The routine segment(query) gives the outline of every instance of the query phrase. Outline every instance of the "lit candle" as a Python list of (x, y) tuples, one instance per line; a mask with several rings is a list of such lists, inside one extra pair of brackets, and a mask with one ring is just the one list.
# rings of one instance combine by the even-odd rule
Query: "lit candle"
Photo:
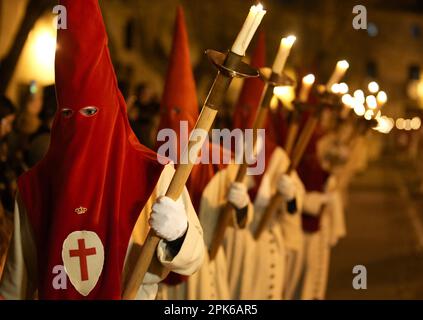
[(411, 128), (414, 130), (419, 130), (421, 126), (421, 119), (418, 117), (413, 117), (415, 118), (411, 119)]
[(399, 130), (403, 130), (405, 126), (405, 120), (402, 118), (398, 118), (396, 121), (396, 128)]
[(309, 93), (315, 81), (315, 77), (313, 74), (309, 74), (304, 77), (303, 76), (301, 89), (300, 91), (298, 100), (303, 103), (305, 103), (308, 99)]
[(344, 94), (348, 93), (349, 89), (348, 85), (344, 82), (343, 82), (339, 84), (339, 92), (340, 94)]
[(289, 36), (281, 39), (279, 50), (273, 64), (272, 71), (278, 74), (281, 74), (283, 70), (292, 47), (296, 40), (296, 37), (292, 35)]
[(364, 116), (365, 119), (367, 120), (371, 120), (374, 114), (372, 109), (371, 111), (370, 109), (368, 110), (366, 110)]
[(342, 103), (347, 106), (347, 107), (352, 108), (354, 103), (354, 98), (349, 94), (344, 94), (342, 97)]
[(354, 107), (353, 109), (355, 113), (359, 116), (363, 116), (365, 114), (366, 110), (363, 104), (356, 102), (355, 101)]
[(405, 127), (404, 128), (406, 131), (410, 131), (411, 129), (411, 121), (410, 119), (406, 119), (404, 125)]
[(359, 103), (364, 104), (365, 100), (364, 92), (361, 90), (359, 89), (354, 92), (354, 97)]
[(252, 39), (266, 12), (261, 4), (259, 4), (251, 7), (248, 15), (244, 23), (242, 28), (237, 37), (231, 49), (232, 52), (237, 54), (241, 56), (244, 56), (247, 49)]
[(340, 85), (338, 83), (334, 83), (331, 87), (330, 90), (332, 93), (339, 94), (340, 92)]
[(377, 82), (373, 81), (368, 84), (368, 89), (370, 93), (377, 93), (379, 90), (379, 86)]
[(373, 110), (377, 108), (377, 101), (375, 96), (371, 95), (370, 95), (366, 97), (366, 103), (369, 109), (373, 109)]
[(376, 98), (377, 99), (378, 107), (382, 107), (387, 101), (387, 94), (383, 91), (379, 91)]
[(283, 105), (291, 109), (292, 105), (291, 106), (293, 99), (294, 101), (295, 97), (294, 87), (290, 86), (278, 86), (274, 88), (273, 92), (276, 97), (281, 101)]
[(345, 74), (349, 66), (348, 62), (345, 60), (340, 60), (342, 61), (338, 61), (335, 69), (328, 82), (327, 83), (326, 87), (329, 91), (330, 90), (333, 84), (338, 83)]

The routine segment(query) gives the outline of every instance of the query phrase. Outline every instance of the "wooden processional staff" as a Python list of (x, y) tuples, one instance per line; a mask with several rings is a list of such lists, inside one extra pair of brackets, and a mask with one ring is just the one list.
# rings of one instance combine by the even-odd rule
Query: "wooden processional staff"
[[(263, 128), (267, 119), (267, 116), (271, 101), (274, 95), (273, 91), (276, 86), (292, 86), (295, 82), (283, 74), (277, 74), (269, 68), (261, 68), (260, 73), (261, 77), (266, 84), (261, 99), (260, 105), (257, 111), (253, 127), (253, 151), (255, 154), (257, 139), (257, 130)], [(209, 251), (210, 260), (214, 260), (221, 245), (224, 239), (226, 229), (234, 216), (235, 209), (228, 201), (220, 214), (218, 222), (211, 244)], [(246, 160), (246, 156), (244, 153), (244, 160), (241, 165), (238, 166), (235, 181), (242, 183), (247, 173), (248, 165)]]
[[(292, 152), (291, 161), (286, 173), (287, 174), (291, 174), (298, 166), (306, 149), (316, 127), (320, 119), (321, 112), (325, 107), (333, 105), (332, 99), (340, 99), (336, 96), (328, 92), (323, 94), (321, 103), (317, 110), (314, 111), (307, 120), (305, 125)], [(254, 239), (258, 240), (265, 229), (266, 229), (275, 213), (283, 205), (283, 196), (276, 192), (272, 197), (264, 213), (254, 234)]]
[[(346, 60), (337, 61), (336, 67), (320, 96), (321, 100), (319, 108), (312, 113), (308, 119), (305, 125), (292, 152), (291, 161), (286, 173), (289, 174), (296, 169), (300, 162), (320, 118), (320, 115), (324, 107), (333, 105), (338, 103), (339, 97), (335, 94), (331, 92), (332, 85), (338, 83), (350, 66)], [(277, 192), (271, 199), (254, 234), (254, 238), (257, 240), (269, 224), (274, 214), (281, 206), (283, 202), (282, 196)], [(299, 101), (306, 102), (308, 95), (308, 91), (314, 83), (314, 76), (311, 74), (303, 78), (302, 86), (306, 89), (300, 92)], [(287, 147), (291, 148), (294, 145), (295, 137), (289, 137), (291, 145)], [(294, 131), (299, 129), (292, 128), (293, 132)], [(293, 136), (294, 136), (294, 133), (288, 133)]]
[(284, 149), (290, 159), (299, 131), (299, 124), (301, 112), (307, 108), (307, 102), (309, 95), (311, 89), (315, 81), (315, 77), (313, 74), (309, 74), (303, 77), (302, 82), (301, 89), (298, 95), (298, 98), (293, 102), (294, 106), (294, 110), (291, 111), (289, 125), (287, 136), (285, 143)]
[[(242, 62), (242, 59), (249, 44), (260, 23), (266, 12), (260, 4), (251, 8), (249, 14), (234, 44), (229, 52), (225, 54), (212, 50), (207, 50), (206, 53), (210, 61), (217, 67), (218, 71), (217, 75), (207, 97), (193, 132), (197, 130), (202, 130), (209, 132), (219, 109), (222, 105), (227, 91), (232, 80), (236, 77), (244, 78), (249, 77), (256, 77), (260, 75), (257, 70)], [(134, 268), (123, 290), (122, 298), (128, 300), (135, 299), (138, 291), (142, 284), (145, 275), (148, 269), (161, 239), (150, 229)], [(179, 164), (177, 169), (166, 192), (166, 196), (174, 200), (179, 198), (188, 179), (196, 159), (191, 159), (183, 156), (182, 159), (189, 159), (188, 163), (183, 163)], [(206, 138), (204, 135), (198, 141), (190, 139), (187, 150), (184, 151), (185, 155), (189, 155), (195, 152), (197, 156)]]

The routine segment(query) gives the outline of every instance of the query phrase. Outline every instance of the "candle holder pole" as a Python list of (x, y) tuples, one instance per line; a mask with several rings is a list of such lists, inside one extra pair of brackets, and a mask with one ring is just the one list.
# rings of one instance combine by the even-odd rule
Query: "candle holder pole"
[[(260, 76), (258, 71), (242, 61), (243, 57), (230, 51), (226, 54), (213, 50), (207, 50), (206, 55), (218, 71), (217, 75), (207, 97), (194, 129), (201, 129), (209, 132), (219, 109), (222, 105), (228, 88), (232, 80), (236, 77), (243, 78)], [(126, 284), (121, 297), (128, 300), (134, 299), (140, 287), (152, 260), (157, 247), (161, 239), (150, 229), (138, 258)], [(167, 191), (166, 196), (174, 200), (178, 199), (181, 194), (193, 167), (194, 163), (188, 157), (182, 157), (190, 160), (185, 164), (180, 164), (175, 172)], [(192, 148), (198, 146), (198, 142), (190, 139), (187, 150), (184, 152), (189, 155)]]
[[(283, 73), (280, 75), (274, 72), (269, 68), (263, 68), (259, 70), (261, 78), (266, 84), (262, 95), (259, 107), (256, 114), (253, 126), (253, 152), (256, 153), (257, 133), (256, 135), (257, 130), (264, 127), (272, 99), (274, 94), (273, 91), (276, 86), (285, 86), (294, 84), (293, 80)], [(235, 209), (228, 201), (224, 206), (219, 218), (218, 223), (213, 237), (209, 251), (209, 256), (210, 260), (214, 260), (220, 247), (223, 242), (226, 229), (234, 217)], [(238, 166), (235, 182), (243, 183), (247, 172), (248, 166), (245, 153), (244, 154), (244, 160), (242, 164)]]
[[(320, 96), (320, 100), (319, 107), (310, 116), (307, 120), (305, 125), (300, 134), (293, 150), (290, 164), (285, 174), (291, 174), (298, 166), (306, 149), (314, 131), (320, 119), (321, 114), (324, 109), (332, 107), (336, 104), (339, 98), (336, 94), (324, 91)], [(283, 205), (283, 196), (277, 192), (272, 197), (268, 205), (265, 210), (257, 228), (254, 233), (254, 237), (257, 241), (269, 224), (276, 211)]]

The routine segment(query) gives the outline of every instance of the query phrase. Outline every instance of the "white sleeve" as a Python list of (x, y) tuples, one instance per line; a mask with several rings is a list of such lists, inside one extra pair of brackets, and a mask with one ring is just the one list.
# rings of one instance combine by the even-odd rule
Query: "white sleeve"
[(8, 300), (16, 300), (29, 298), (31, 294), (30, 285), (27, 268), (24, 256), (23, 240), (32, 238), (30, 234), (26, 234), (29, 230), (25, 227), (28, 223), (25, 212), (21, 213), (17, 201), (15, 201), (14, 218), (14, 229), (6, 261), (2, 278), (0, 282), (0, 296)]

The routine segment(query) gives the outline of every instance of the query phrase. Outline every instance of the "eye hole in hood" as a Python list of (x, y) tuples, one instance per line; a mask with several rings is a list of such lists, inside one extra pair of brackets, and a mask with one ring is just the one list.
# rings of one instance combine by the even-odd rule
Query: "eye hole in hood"
[(63, 108), (62, 110), (61, 108), (61, 113), (63, 117), (67, 119), (71, 117), (72, 117), (73, 113), (73, 110), (68, 108)]
[(88, 106), (88, 107), (83, 108), (79, 111), (83, 116), (87, 117), (91, 117), (98, 113), (98, 108), (92, 106)]

